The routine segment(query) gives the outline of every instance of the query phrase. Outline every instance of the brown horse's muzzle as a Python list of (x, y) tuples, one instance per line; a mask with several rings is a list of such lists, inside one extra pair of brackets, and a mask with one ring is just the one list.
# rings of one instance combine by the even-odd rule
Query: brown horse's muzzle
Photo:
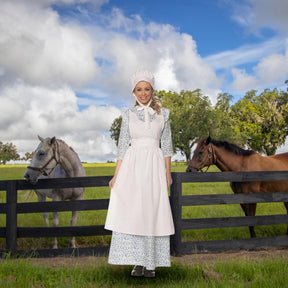
[(186, 172), (197, 172), (198, 170), (198, 169), (192, 166), (188, 165), (187, 170), (186, 168)]

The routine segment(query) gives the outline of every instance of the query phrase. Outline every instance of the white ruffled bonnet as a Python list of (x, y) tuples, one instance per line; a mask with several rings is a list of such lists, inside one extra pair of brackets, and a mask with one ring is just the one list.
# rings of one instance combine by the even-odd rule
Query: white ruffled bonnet
[(155, 80), (154, 75), (150, 72), (146, 70), (139, 70), (141, 71), (137, 71), (131, 76), (131, 80), (132, 90), (133, 91), (138, 82), (144, 81), (150, 83), (150, 84), (154, 91), (155, 89)]

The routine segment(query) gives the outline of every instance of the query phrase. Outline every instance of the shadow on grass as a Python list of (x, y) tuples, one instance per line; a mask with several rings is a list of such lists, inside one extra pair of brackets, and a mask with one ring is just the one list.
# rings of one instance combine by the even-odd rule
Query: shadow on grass
[(188, 283), (200, 282), (204, 281), (205, 277), (203, 273), (202, 268), (196, 266), (193, 268), (173, 263), (171, 267), (160, 267), (156, 269), (156, 278), (135, 277), (131, 277), (130, 274), (133, 267), (131, 266), (107, 266), (95, 271), (95, 282), (99, 281), (105, 284), (110, 287), (134, 287), (138, 286), (161, 287), (167, 287), (171, 285), (179, 284), (183, 283), (187, 284)]

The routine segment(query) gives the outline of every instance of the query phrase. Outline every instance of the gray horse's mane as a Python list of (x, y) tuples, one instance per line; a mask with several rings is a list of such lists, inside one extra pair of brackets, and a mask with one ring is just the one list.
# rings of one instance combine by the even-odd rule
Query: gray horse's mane
[(70, 146), (67, 145), (68, 144), (64, 141), (60, 139), (57, 139), (57, 141), (62, 143), (66, 145), (66, 146), (68, 146), (68, 148), (76, 154), (77, 154), (74, 149)]
[(210, 143), (211, 142), (214, 145), (221, 148), (222, 147), (227, 150), (237, 155), (242, 156), (248, 156), (256, 153), (254, 150), (250, 149), (246, 150), (240, 147), (235, 144), (231, 143), (227, 141), (224, 141), (211, 139)]

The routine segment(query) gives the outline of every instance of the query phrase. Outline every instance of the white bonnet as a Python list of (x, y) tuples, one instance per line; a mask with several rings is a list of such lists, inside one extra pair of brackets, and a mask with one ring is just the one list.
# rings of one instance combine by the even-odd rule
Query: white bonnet
[(155, 90), (154, 85), (155, 87), (155, 81), (154, 77), (152, 73), (146, 70), (140, 70), (142, 71), (137, 71), (133, 74), (131, 78), (132, 90), (133, 91), (138, 82), (143, 81), (150, 83), (150, 84), (154, 91)]

